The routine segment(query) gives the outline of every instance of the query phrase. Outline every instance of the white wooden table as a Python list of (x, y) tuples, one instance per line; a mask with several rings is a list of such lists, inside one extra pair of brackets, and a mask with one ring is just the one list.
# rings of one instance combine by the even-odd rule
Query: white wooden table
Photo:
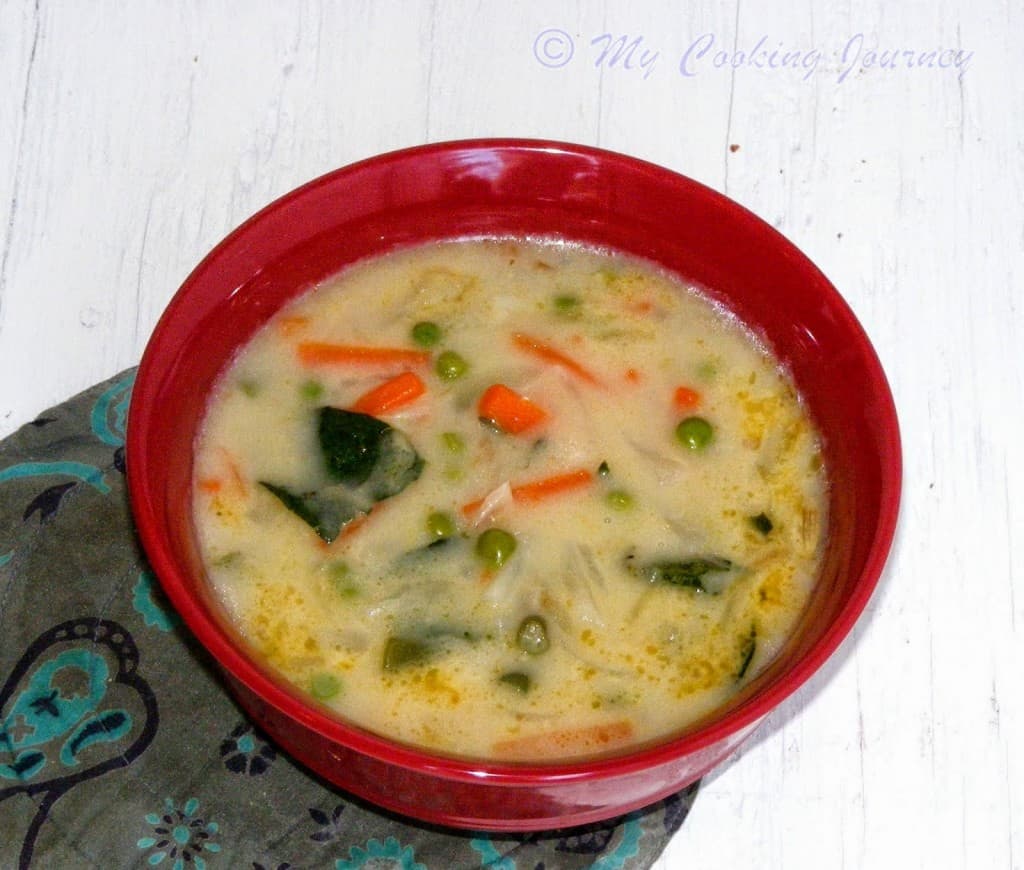
[(178, 284), (209, 248), (255, 210), (312, 176), (374, 153), (430, 141), (492, 135), (536, 136), (593, 144), (659, 162), (727, 193), (779, 228), (814, 259), (845, 295), (870, 334), (891, 380), (903, 427), (906, 467), (903, 511), (894, 553), (864, 622), (827, 667), (769, 720), (743, 752), (708, 780), (689, 820), (660, 860), (658, 868), (1024, 868), (1024, 549), (1024, 73), (1024, 11), (1012, 0), (785, 2), (456, 2), (96, 2), (5, 0), (0, 15), (0, 438), (47, 407), (137, 361), (156, 319)]

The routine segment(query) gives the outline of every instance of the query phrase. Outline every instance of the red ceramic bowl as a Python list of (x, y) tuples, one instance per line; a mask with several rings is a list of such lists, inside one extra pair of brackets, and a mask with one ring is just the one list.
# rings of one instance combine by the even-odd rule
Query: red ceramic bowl
[[(741, 206), (689, 179), (637, 159), (581, 146), (539, 141), (487, 140), (438, 144), (387, 154), (333, 172), (276, 201), (233, 232), (190, 275), (164, 313), (142, 359), (134, 389), (127, 435), (128, 480), (135, 518), (146, 552), (167, 593), (193, 633), (218, 661), (233, 691), (255, 721), (290, 754), (328, 780), (380, 806), (431, 822), (476, 829), (537, 830), (601, 820), (647, 805), (691, 783), (729, 755), (770, 711), (805, 682), (837, 648), (863, 610), (878, 580), (894, 533), (901, 481), (901, 458), (895, 408), (878, 360), (852, 313), (825, 277), (787, 240)], [(500, 764), (446, 757), (395, 743), (331, 716), (264, 667), (234, 632), (206, 585), (190, 514), (193, 443), (211, 387), (234, 353), (285, 302), (356, 260), (427, 240), (482, 235), (558, 235), (648, 258), (703, 286), (764, 338), (791, 373), (822, 433), (831, 486), (828, 543), (820, 583), (796, 635), (772, 665), (718, 714), (654, 746), (594, 761), (556, 764)]]

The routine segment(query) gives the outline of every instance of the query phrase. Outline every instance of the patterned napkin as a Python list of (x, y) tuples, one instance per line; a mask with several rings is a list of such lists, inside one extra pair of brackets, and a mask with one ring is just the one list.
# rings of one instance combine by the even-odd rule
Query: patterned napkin
[(563, 868), (649, 868), (684, 820), (697, 793), (696, 785), (648, 808), (604, 823), (535, 834), (486, 834), (425, 825), (376, 808), (325, 783), (278, 750), (240, 711), (223, 687), (211, 661), (168, 606), (140, 550), (129, 513), (124, 478), (124, 424), (134, 374), (131, 370), (50, 410), (0, 444), (0, 798), (0, 867), (50, 867), (270, 868), (329, 867), (338, 870), (416, 870), (485, 867), (500, 870), (559, 870)]

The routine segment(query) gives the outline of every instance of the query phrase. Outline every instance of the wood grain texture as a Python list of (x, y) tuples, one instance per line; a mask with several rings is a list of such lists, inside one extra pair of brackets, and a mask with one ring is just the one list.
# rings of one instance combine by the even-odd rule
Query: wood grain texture
[[(710, 780), (658, 868), (1024, 867), (1024, 674), (1018, 653), (1024, 629), (1024, 350), (1024, 79), (1019, 70), (1024, 14), (1011, 0), (885, 3), (880, 0), (759, 4), (745, 2), (431, 2), (76, 3), (7, 1), (0, 10), (0, 437), (50, 405), (137, 361), (149, 333), (176, 287), (207, 250), (249, 214), (303, 181), (357, 158), (426, 141), (485, 135), (541, 136), (600, 145), (661, 163), (729, 194), (796, 241), (837, 285), (871, 336), (890, 378), (901, 418), (906, 459), (904, 507), (893, 556), (865, 620), (827, 667), (772, 716), (742, 752)], [(750, 52), (763, 37), (766, 50), (821, 52), (811, 71), (714, 65), (715, 52)], [(911, 67), (901, 53), (895, 68), (863, 67), (867, 50), (972, 52), (965, 70)], [(555, 28), (569, 36), (574, 54), (561, 66), (556, 44), (538, 45), (538, 35)], [(690, 47), (709, 34), (715, 42), (701, 60)], [(621, 55), (601, 51), (623, 35)]]

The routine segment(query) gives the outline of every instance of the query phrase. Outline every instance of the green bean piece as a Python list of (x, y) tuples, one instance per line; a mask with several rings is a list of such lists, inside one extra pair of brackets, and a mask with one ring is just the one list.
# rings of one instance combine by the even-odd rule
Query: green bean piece
[(414, 342), (423, 347), (431, 347), (437, 344), (442, 338), (442, 331), (439, 325), (431, 321), (420, 321), (413, 326), (411, 332), (411, 336)]
[(675, 434), (678, 441), (685, 447), (691, 450), (698, 451), (707, 448), (712, 441), (714, 436), (713, 428), (709, 422), (701, 417), (693, 416), (684, 419), (676, 427)]
[(770, 518), (763, 512), (749, 518), (751, 525), (763, 535), (767, 535), (773, 530), (774, 526)]
[(531, 655), (539, 655), (548, 650), (550, 646), (546, 623), (541, 616), (532, 615), (526, 618), (520, 623), (516, 636), (516, 645), (523, 651)]
[(455, 522), (450, 514), (440, 511), (434, 511), (429, 514), (426, 521), (427, 530), (431, 537), (438, 539), (447, 539), (452, 537), (456, 532)]
[(385, 671), (395, 671), (407, 665), (418, 663), (428, 659), (433, 651), (430, 644), (424, 641), (412, 638), (405, 638), (398, 636), (391, 636), (386, 643), (383, 656), (383, 667)]
[(515, 551), (517, 544), (516, 539), (510, 532), (497, 528), (489, 528), (478, 537), (475, 547), (476, 555), (491, 567), (499, 569), (509, 560)]
[(633, 498), (631, 494), (623, 490), (611, 490), (606, 494), (605, 499), (608, 506), (617, 511), (625, 511), (630, 509), (633, 505)]
[(469, 366), (465, 359), (458, 353), (449, 350), (441, 353), (437, 359), (435, 366), (435, 371), (439, 377), (445, 380), (455, 380), (465, 375), (469, 368)]
[(528, 693), (532, 686), (532, 681), (528, 674), (521, 672), (509, 672), (499, 676), (499, 682), (508, 686), (519, 693), (524, 694)]
[(456, 432), (444, 432), (441, 436), (444, 446), (450, 453), (459, 454), (465, 450), (465, 441), (462, 435)]
[(305, 399), (312, 401), (316, 401), (323, 395), (324, 389), (323, 385), (319, 382), (315, 380), (307, 380), (300, 385), (300, 395)]
[(342, 688), (340, 680), (334, 674), (328, 673), (319, 673), (312, 677), (310, 684), (310, 693), (317, 699), (322, 701), (327, 700), (339, 694)]

